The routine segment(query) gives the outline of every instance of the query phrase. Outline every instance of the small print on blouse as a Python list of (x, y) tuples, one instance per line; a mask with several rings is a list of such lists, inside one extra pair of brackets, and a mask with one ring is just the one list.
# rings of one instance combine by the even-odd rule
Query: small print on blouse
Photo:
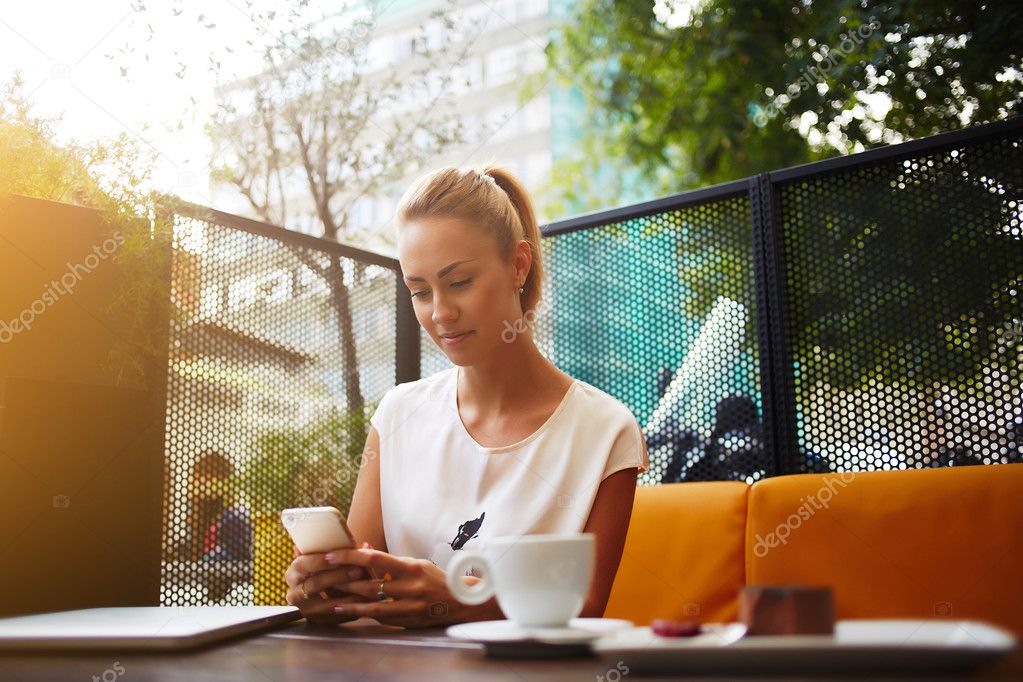
[[(437, 566), (443, 568), (447, 567), (453, 558), (456, 551), (468, 549), (478, 549), (479, 543), (475, 541), (485, 518), (485, 511), (477, 517), (466, 521), (460, 524), (452, 540), (448, 543), (440, 543), (435, 546), (430, 559)], [(480, 577), (481, 573), (476, 566), (471, 566), (464, 575), (469, 576)]]

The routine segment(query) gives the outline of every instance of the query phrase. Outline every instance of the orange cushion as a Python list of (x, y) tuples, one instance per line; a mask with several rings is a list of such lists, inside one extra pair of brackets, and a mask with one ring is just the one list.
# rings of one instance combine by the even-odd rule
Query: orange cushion
[(984, 619), (1023, 634), (1023, 603), (1019, 578), (1023, 565), (1023, 507), (1018, 500), (1023, 488), (1023, 463), (957, 468), (774, 477), (755, 483), (750, 490), (746, 562), (747, 583), (829, 585), (834, 589), (838, 618), (894, 617)]
[(697, 482), (638, 487), (630, 525), (620, 564), (605, 613), (608, 618), (625, 618), (645, 625), (655, 618), (675, 618), (708, 622), (735, 620), (737, 616), (737, 595), (744, 582), (744, 546), (748, 485), (740, 482)]

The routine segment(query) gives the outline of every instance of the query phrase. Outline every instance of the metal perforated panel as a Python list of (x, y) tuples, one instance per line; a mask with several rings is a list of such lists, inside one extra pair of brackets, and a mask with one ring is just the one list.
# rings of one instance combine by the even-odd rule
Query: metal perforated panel
[[(359, 261), (328, 247), (317, 249), (313, 240), (278, 238), (179, 214), (176, 218), (172, 295), (181, 315), (173, 324), (169, 360), (166, 491), (164, 505), (164, 558), (161, 602), (166, 605), (284, 603), (284, 572), (294, 553), (280, 522), (280, 510), (286, 507), (332, 505), (347, 513), (371, 416), (380, 397), (395, 382), (395, 269)], [(355, 357), (347, 358), (346, 347), (355, 349)]]
[(646, 217), (551, 234), (543, 241), (549, 278), (548, 305), (538, 314), (539, 336), (550, 349), (550, 357), (562, 370), (611, 394), (630, 408), (646, 431), (651, 469), (640, 477), (643, 483), (721, 479), (756, 480), (774, 469), (764, 444), (754, 290), (753, 247), (748, 198), (742, 195), (680, 208), (667, 207)]
[[(1023, 397), (1020, 380), (1023, 339), (1020, 287), (1023, 283), (1023, 154), (1020, 133), (1016, 132), (784, 182), (775, 188), (781, 223), (785, 304), (777, 319), (791, 349), (777, 377), (788, 384), (794, 405), (789, 415), (799, 457), (809, 454), (827, 461), (837, 470), (896, 469), (1020, 461), (1023, 442)], [(792, 471), (799, 471), (799, 462), (789, 462)]]
[[(640, 483), (726, 479), (752, 481), (775, 474), (1018, 462), (1023, 450), (1023, 315), (1019, 293), (1023, 272), (1021, 125), (1010, 123), (910, 147), (785, 171), (549, 226), (542, 244), (549, 278), (543, 301), (530, 319), (540, 351), (566, 372), (610, 393), (630, 408), (644, 428), (652, 464)], [(403, 381), (451, 366), (444, 353), (398, 307), (397, 262), (373, 257), (365, 262), (330, 245), (204, 218), (178, 216), (172, 294), (181, 314), (172, 326), (168, 401), (163, 604), (283, 603), (283, 574), (293, 552), (277, 517), (282, 507), (332, 504), (347, 511), (372, 410), (396, 378), (396, 352)]]

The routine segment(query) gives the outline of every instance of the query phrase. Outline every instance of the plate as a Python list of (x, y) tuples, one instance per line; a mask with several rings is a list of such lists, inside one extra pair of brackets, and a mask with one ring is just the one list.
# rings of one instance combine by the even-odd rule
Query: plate
[(741, 624), (705, 626), (705, 633), (693, 638), (667, 638), (653, 634), (648, 627), (636, 627), (609, 633), (592, 643), (592, 651), (607, 659), (620, 660), (632, 670), (647, 672), (764, 672), (933, 671), (966, 670), (1012, 652), (1016, 645), (1015, 637), (1007, 631), (989, 624), (973, 621), (929, 620), (846, 620), (837, 622), (835, 635), (799, 636), (759, 636), (736, 639), (732, 636), (743, 628)]
[(482, 621), (458, 624), (447, 627), (446, 634), (453, 639), (482, 643), (488, 655), (503, 658), (561, 658), (591, 655), (590, 643), (613, 632), (633, 628), (633, 623), (627, 620), (604, 618), (577, 618), (569, 620), (567, 627), (524, 627), (507, 620)]

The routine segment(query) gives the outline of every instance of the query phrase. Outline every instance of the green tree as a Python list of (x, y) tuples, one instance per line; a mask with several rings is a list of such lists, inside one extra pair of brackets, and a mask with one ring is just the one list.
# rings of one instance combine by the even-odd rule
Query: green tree
[[(614, 173), (578, 172), (558, 188), (565, 204), (575, 211), (607, 207), (609, 195), (617, 203), (740, 178), (765, 171), (1017, 115), (1023, 100), (1023, 12), (1013, 3), (925, 2), (758, 2), (739, 0), (663, 3), (629, 3), (589, 0), (580, 6), (550, 47), (552, 67), (586, 104), (588, 127), (579, 139), (579, 154), (560, 162), (562, 169), (597, 169), (611, 163)], [(1018, 290), (1023, 272), (1017, 197), (1023, 189), (1019, 146), (1005, 143), (934, 158), (909, 168), (893, 164), (815, 188), (797, 187), (783, 199), (782, 232), (786, 262), (786, 318), (795, 375), (801, 391), (881, 391), (888, 387), (911, 387), (927, 397), (918, 414), (934, 414), (943, 389), (980, 396), (994, 377), (999, 400), (1017, 390), (1021, 345), (1008, 331), (1023, 315)], [(722, 229), (720, 202), (707, 220), (685, 212), (679, 226), (679, 277), (694, 291), (685, 304), (689, 318), (701, 321), (722, 292), (755, 309), (751, 288), (727, 286), (752, 280), (751, 245), (747, 231)], [(678, 11), (670, 20), (663, 9), (670, 3)], [(920, 429), (938, 434), (928, 422)], [(751, 325), (745, 338), (757, 338)]]
[[(751, 0), (707, 0), (703, 2), (615, 2), (611, 0), (588, 0), (579, 6), (550, 43), (551, 68), (566, 84), (578, 89), (587, 106), (588, 124), (576, 156), (563, 161), (554, 178), (586, 159), (609, 159), (636, 172), (645, 191), (660, 194), (731, 180), (828, 156), (942, 132), (971, 123), (1005, 118), (1018, 113), (1023, 99), (1023, 9), (1012, 3), (939, 2), (915, 0), (887, 3), (830, 0), (809, 3)], [(577, 175), (559, 186), (572, 210), (605, 208), (607, 192), (586, 186), (601, 180), (600, 174)], [(602, 179), (613, 184), (622, 176), (618, 171)]]
[(359, 453), (355, 457), (347, 445), (365, 430), (362, 413), (335, 411), (317, 420), (306, 424), (261, 433), (250, 445), (250, 462), (238, 481), (240, 488), (251, 495), (252, 511), (278, 514), (282, 509), (293, 507), (334, 506), (347, 515), (360, 469), (377, 453)]
[(162, 322), (181, 313), (167, 295), (166, 275), (169, 266), (172, 225), (155, 215), (156, 196), (152, 190), (149, 176), (154, 154), (141, 148), (135, 138), (125, 134), (111, 140), (56, 142), (59, 119), (38, 116), (24, 92), (24, 82), (17, 72), (0, 90), (0, 195), (20, 195), (78, 205), (100, 211), (112, 234), (119, 231), (126, 240), (112, 257), (132, 286), (121, 289), (107, 307), (109, 312), (126, 314), (132, 320), (124, 335), (117, 339), (108, 361), (108, 368), (121, 384), (143, 386), (162, 377), (164, 366), (154, 370), (150, 360), (166, 357), (166, 333)]
[[(290, 228), (302, 228), (327, 240), (352, 244), (361, 238), (350, 223), (357, 200), (393, 191), (395, 181), (422, 168), (424, 162), (467, 140), (459, 113), (452, 107), (452, 97), (470, 76), (463, 69), (474, 49), (481, 25), (456, 19), (453, 2), (444, 3), (397, 48), (406, 52), (394, 66), (375, 67), (371, 48), (377, 23), (392, 4), (382, 0), (339, 3), (327, 11), (301, 3), (282, 11), (277, 5), (261, 10), (258, 3), (244, 2), (251, 26), (259, 29), (259, 42), (245, 41), (260, 58), (256, 71), (241, 79), (211, 55), (210, 68), (225, 82), (218, 90), (216, 107), (207, 128), (214, 147), (212, 181), (236, 191), (247, 202), (252, 213), (264, 221)], [(345, 278), (346, 259), (289, 245), (297, 259), (328, 288), (342, 357), (346, 408), (360, 414), (365, 405), (353, 325), (352, 282), (363, 281), (366, 264), (354, 261), (354, 278)], [(369, 429), (366, 423), (350, 431), (349, 454), (359, 456)], [(191, 8), (196, 23), (210, 28), (201, 8)], [(137, 11), (152, 13), (143, 6)]]

